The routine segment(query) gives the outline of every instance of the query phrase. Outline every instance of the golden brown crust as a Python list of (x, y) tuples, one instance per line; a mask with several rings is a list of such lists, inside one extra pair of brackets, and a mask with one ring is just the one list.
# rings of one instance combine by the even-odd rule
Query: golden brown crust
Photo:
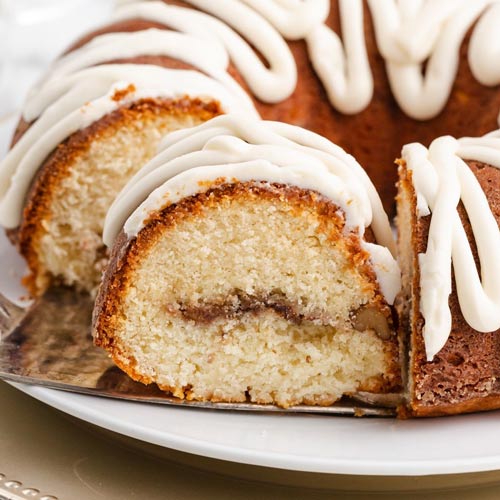
[[(65, 141), (43, 162), (34, 179), (28, 195), (20, 228), (8, 230), (7, 234), (12, 243), (19, 247), (21, 253), (26, 258), (31, 274), (22, 280), (32, 294), (37, 295), (40, 291), (35, 283), (41, 271), (37, 255), (37, 243), (44, 232), (40, 221), (50, 213), (51, 196), (55, 187), (70, 171), (70, 165), (88, 150), (92, 141), (106, 134), (111, 134), (120, 127), (135, 120), (148, 120), (159, 114), (182, 115), (190, 115), (202, 122), (223, 113), (218, 101), (206, 102), (186, 96), (181, 99), (143, 99), (129, 106), (123, 107), (86, 128), (74, 134)], [(98, 35), (113, 32), (127, 32), (153, 28), (166, 28), (162, 24), (136, 19), (118, 22), (104, 27), (88, 34), (73, 44), (66, 52), (70, 52), (82, 46)], [(196, 69), (185, 62), (166, 56), (156, 56), (145, 55), (134, 57), (107, 61), (102, 64), (121, 63), (151, 64), (173, 69), (184, 69), (191, 70)], [(12, 141), (12, 147), (32, 125), (21, 118), (16, 128)], [(233, 67), (230, 72), (236, 73)]]
[[(395, 100), (388, 81), (384, 62), (379, 52), (370, 15), (365, 15), (364, 19), (368, 58), (373, 72), (374, 90), (372, 101), (366, 109), (354, 115), (345, 115), (337, 111), (330, 105), (326, 93), (311, 64), (306, 45), (304, 41), (291, 41), (289, 45), (296, 61), (299, 76), (296, 89), (291, 97), (281, 103), (267, 104), (256, 101), (256, 105), (263, 118), (295, 124), (323, 135), (355, 157), (367, 172), (378, 191), (386, 209), (394, 215), (395, 184), (397, 180), (397, 169), (393, 162), (400, 154), (402, 146), (414, 142), (419, 142), (427, 146), (436, 138), (443, 135), (451, 135), (455, 137), (479, 136), (498, 128), (497, 119), (500, 108), (500, 95), (499, 86), (487, 87), (476, 81), (469, 68), (467, 55), (471, 29), (465, 38), (460, 50), (460, 62), (449, 100), (441, 113), (431, 120), (419, 121), (408, 117), (399, 107)], [(327, 24), (338, 33), (341, 33), (338, 1), (332, 0)], [(365, 0), (365, 13), (370, 11)]]
[[(94, 343), (109, 351), (115, 362), (135, 380), (145, 383), (154, 382), (135, 370), (135, 360), (124, 353), (122, 347), (114, 342), (113, 332), (118, 330), (121, 319), (120, 312), (120, 303), (127, 293), (127, 289), (133, 281), (134, 271), (143, 257), (165, 232), (174, 227), (181, 220), (199, 215), (206, 207), (215, 206), (225, 198), (244, 200), (264, 199), (285, 201), (298, 216), (306, 207), (313, 207), (320, 220), (319, 231), (328, 234), (333, 241), (343, 237), (344, 218), (340, 216), (338, 207), (317, 193), (296, 187), (273, 184), (272, 189), (253, 183), (236, 183), (234, 184), (222, 184), (205, 192), (184, 199), (152, 215), (144, 227), (135, 238), (130, 239), (122, 232), (114, 243), (112, 252), (95, 304), (93, 320)], [(373, 304), (386, 315), (387, 322), (392, 325), (391, 310), (387, 305), (378, 287), (375, 274), (369, 260), (369, 254), (362, 249), (359, 238), (351, 235), (346, 238), (348, 254), (352, 267), (358, 270), (366, 279), (375, 294)], [(401, 389), (401, 374), (398, 361), (398, 341), (393, 335), (387, 342), (387, 357), (392, 368), (387, 378), (375, 377), (367, 382), (358, 390), (385, 393), (394, 392)], [(189, 397), (189, 393), (183, 390), (161, 387), (179, 397)]]
[(215, 101), (206, 102), (199, 99), (192, 99), (186, 97), (179, 99), (142, 99), (126, 106), (121, 107), (85, 128), (73, 134), (56, 148), (54, 152), (44, 161), (35, 178), (30, 189), (24, 209), (21, 225), (15, 233), (11, 233), (11, 238), (16, 240), (20, 251), (27, 261), (32, 276), (26, 279), (25, 283), (32, 292), (37, 293), (33, 280), (41, 273), (38, 257), (38, 243), (44, 232), (42, 221), (50, 216), (52, 199), (55, 190), (63, 178), (70, 174), (72, 166), (76, 160), (86, 154), (92, 143), (100, 138), (112, 136), (120, 128), (132, 123), (139, 122), (143, 123), (155, 119), (159, 116), (177, 116), (181, 117), (187, 115), (204, 121), (222, 113), (219, 103)]
[(449, 404), (444, 403), (436, 406), (425, 406), (416, 404), (411, 407), (406, 414), (398, 415), (402, 418), (417, 417), (434, 417), (455, 415), (469, 413), (488, 411), (498, 409), (500, 408), (500, 394), (494, 394), (465, 400), (457, 403)]
[[(500, 330), (487, 333), (478, 332), (468, 325), (461, 312), (454, 279), (449, 303), (452, 316), (452, 329), (447, 343), (431, 362), (426, 361), (425, 348), (422, 332), (425, 323), (418, 306), (420, 302), (420, 280), (418, 254), (426, 251), (431, 216), (418, 218), (416, 208), (416, 196), (411, 179), (411, 173), (402, 165), (400, 181), (401, 188), (411, 195), (413, 219), (412, 230), (413, 264), (414, 274), (412, 284), (412, 308), (408, 335), (411, 352), (409, 369), (411, 381), (407, 416), (436, 416), (488, 410), (500, 407)], [(492, 210), (500, 227), (500, 170), (477, 162), (469, 162), (469, 166), (476, 176), (488, 199)], [(479, 262), (471, 227), (466, 215), (464, 207), (460, 204), (459, 211), (478, 268)]]

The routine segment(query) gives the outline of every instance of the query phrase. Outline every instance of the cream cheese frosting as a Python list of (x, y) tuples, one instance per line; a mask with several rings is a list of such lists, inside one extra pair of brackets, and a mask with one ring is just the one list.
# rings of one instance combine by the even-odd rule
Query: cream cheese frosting
[[(15, 145), (0, 164), (0, 224), (7, 228), (15, 228), (20, 224), (25, 197), (34, 176), (45, 158), (63, 141), (73, 133), (88, 126), (119, 107), (141, 99), (150, 97), (182, 98), (188, 95), (208, 100), (218, 100), (225, 111), (244, 110), (251, 114), (256, 114), (251, 101), (238, 93), (234, 93), (218, 81), (195, 71), (166, 69), (161, 67), (146, 65), (104, 65), (90, 68), (71, 74), (47, 80), (40, 89), (29, 98), (25, 106), (24, 119), (29, 120), (36, 120)], [(121, 98), (117, 99), (120, 90), (126, 90)]]
[[(452, 266), (461, 310), (465, 320), (472, 328), (480, 332), (490, 332), (500, 329), (500, 231), (483, 189), (465, 161), (470, 160), (481, 162), (500, 169), (500, 132), (479, 138), (455, 139), (451, 137), (442, 137), (434, 141), (428, 149), (419, 144), (411, 144), (403, 147), (403, 158), (411, 172), (417, 196), (417, 216), (422, 217), (432, 214), (426, 252), (419, 255), (421, 300), (420, 309), (425, 320), (423, 332), (427, 358), (430, 362), (448, 340), (452, 325), (452, 319), (448, 301), (452, 290)], [(459, 202), (463, 204), (472, 228), (480, 262), (480, 275), (477, 270), (469, 243), (457, 209)]]
[(366, 227), (372, 226), (378, 245), (362, 241), (362, 246), (369, 254), (382, 291), (388, 303), (392, 303), (400, 288), (400, 275), (399, 268), (388, 247), (394, 246), (388, 218), (377, 195), (363, 170), (350, 155), (316, 134), (300, 128), (280, 123), (262, 121), (234, 115), (223, 115), (191, 129), (182, 130), (168, 135), (159, 154), (130, 180), (108, 211), (104, 227), (103, 240), (109, 247), (122, 227), (129, 238), (134, 238), (145, 225), (151, 214), (186, 197), (205, 191), (222, 180), (227, 183), (250, 181), (263, 184), (280, 183), (315, 191), (336, 203), (345, 215), (345, 232), (356, 232), (362, 238)]
[[(393, 94), (401, 109), (409, 116), (418, 120), (426, 120), (437, 116), (448, 100), (458, 70), (460, 47), (468, 31), (477, 23), (473, 30), (468, 55), (469, 64), (476, 79), (484, 85), (500, 84), (500, 73), (496, 64), (500, 35), (497, 28), (500, 17), (500, 0), (368, 0), (366, 10), (362, 0), (338, 0), (342, 36), (327, 26), (326, 21), (330, 8), (330, 0), (185, 0), (203, 12), (166, 5), (162, 1), (142, 2), (122, 7), (116, 14), (116, 20), (139, 18), (162, 23), (181, 32), (195, 33), (207, 40), (217, 40), (223, 44), (231, 59), (257, 97), (266, 102), (277, 102), (286, 98), (293, 92), (296, 84), (296, 66), (284, 39), (305, 41), (311, 61), (334, 108), (345, 114), (358, 113), (367, 107), (372, 99), (374, 86), (367, 53), (363, 17), (371, 14), (378, 49), (384, 60)], [(270, 67), (264, 66), (244, 38), (261, 53)]]
[[(284, 39), (265, 18), (241, 2), (230, 0), (208, 1), (194, 0), (189, 3), (209, 13), (168, 5), (160, 1), (140, 2), (117, 9), (114, 20), (119, 21), (127, 19), (142, 19), (164, 24), (168, 27), (191, 36), (200, 43), (219, 44), (226, 58), (224, 71), (230, 59), (243, 77), (256, 97), (266, 102), (278, 102), (287, 98), (294, 90), (297, 80), (297, 71), (293, 57)], [(172, 57), (183, 59), (186, 49), (197, 53), (191, 45), (178, 43)], [(264, 57), (267, 65), (261, 60), (256, 50)], [(122, 34), (125, 38), (131, 34)]]

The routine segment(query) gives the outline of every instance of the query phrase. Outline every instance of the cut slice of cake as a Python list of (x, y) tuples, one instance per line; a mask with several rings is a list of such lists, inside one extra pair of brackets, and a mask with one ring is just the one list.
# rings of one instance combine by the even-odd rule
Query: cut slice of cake
[(92, 292), (99, 283), (107, 259), (102, 241), (102, 227), (106, 212), (116, 195), (134, 173), (155, 154), (160, 140), (167, 132), (196, 125), (218, 115), (232, 110), (257, 116), (250, 98), (229, 74), (230, 62), (218, 44), (192, 35), (165, 30), (148, 29), (132, 33), (102, 33), (78, 45), (55, 62), (47, 76), (31, 92), (24, 107), (12, 149), (0, 164), (0, 224), (10, 230), (10, 235), (27, 261), (31, 274), (26, 283), (35, 296), (52, 284), (61, 284)]
[(400, 285), (399, 269), (387, 246), (393, 246), (389, 222), (373, 187), (356, 161), (327, 140), (297, 127), (224, 115), (196, 128), (169, 134), (160, 154), (131, 180), (108, 211), (103, 239), (114, 249), (99, 292), (94, 313), (94, 343), (108, 350), (116, 363), (135, 380), (154, 384), (178, 397), (206, 401), (274, 403), (285, 407), (296, 404), (330, 405), (345, 395), (386, 395), (400, 390), (399, 343), (390, 308)]
[(474, 139), (470, 138), (457, 140), (447, 137), (436, 139), (428, 149), (419, 144), (411, 144), (405, 147), (400, 161), (398, 205), (399, 256), (402, 269), (403, 292), (397, 301), (402, 327), (407, 336), (408, 362), (408, 407), (402, 410), (402, 415), (427, 416), (454, 414), (500, 408), (500, 138), (498, 134)]

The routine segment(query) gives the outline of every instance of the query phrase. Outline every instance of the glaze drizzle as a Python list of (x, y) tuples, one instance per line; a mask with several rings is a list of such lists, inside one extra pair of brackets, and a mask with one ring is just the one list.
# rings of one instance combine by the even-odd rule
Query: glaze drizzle
[(223, 115), (196, 127), (177, 131), (167, 135), (158, 155), (141, 169), (128, 183), (110, 207), (105, 221), (103, 240), (110, 247), (122, 227), (129, 238), (133, 238), (145, 225), (151, 214), (181, 199), (211, 189), (213, 182), (223, 178), (228, 183), (251, 181), (268, 185), (274, 183), (291, 185), (318, 192), (338, 205), (345, 215), (345, 232), (355, 232), (362, 239), (366, 227), (372, 226), (378, 245), (362, 241), (362, 246), (369, 254), (382, 291), (388, 303), (392, 303), (400, 287), (400, 271), (389, 249), (394, 250), (394, 243), (388, 219), (377, 193), (361, 166), (349, 155), (323, 137), (298, 127), (281, 123), (257, 120), (239, 115)]
[[(297, 75), (292, 56), (284, 40), (305, 40), (311, 61), (325, 88), (331, 104), (342, 113), (353, 114), (364, 110), (372, 100), (374, 84), (367, 53), (363, 19), (366, 14), (362, 0), (338, 0), (342, 37), (325, 24), (330, 8), (330, 0), (218, 0), (184, 0), (206, 13), (167, 5), (160, 1), (145, 2), (123, 7), (116, 15), (117, 20), (140, 18), (163, 23), (167, 26), (211, 40), (220, 41), (256, 96), (266, 102), (277, 102), (288, 97), (294, 91)], [(426, 120), (435, 117), (446, 106), (458, 69), (460, 47), (469, 29), (478, 21), (472, 34), (468, 57), (472, 73), (481, 84), (494, 86), (500, 83), (500, 72), (495, 62), (498, 57), (500, 41), (498, 30), (500, 19), (500, 0), (368, 0), (368, 10), (373, 21), (377, 46), (383, 58), (394, 97), (403, 111), (416, 120)], [(263, 54), (270, 67), (266, 69), (242, 36)]]
[[(428, 362), (432, 360), (445, 344), (452, 328), (452, 319), (448, 301), (452, 288), (452, 276), (450, 270), (452, 265), (461, 311), (466, 321), (474, 329), (480, 332), (490, 332), (500, 329), (500, 231), (485, 194), (466, 161), (471, 160), (482, 162), (495, 168), (500, 168), (500, 131), (483, 137), (456, 139), (449, 137), (442, 137), (435, 140), (428, 149), (419, 144), (411, 144), (403, 147), (403, 158), (411, 171), (417, 195), (417, 211), (419, 217), (432, 214), (426, 252), (419, 255), (421, 300), (420, 309), (425, 321), (423, 332)], [(479, 258), (481, 271), (479, 276), (465, 231), (457, 210), (460, 201), (464, 205), (472, 228)]]
[[(182, 98), (188, 95), (208, 100), (218, 100), (225, 111), (238, 110), (252, 114), (257, 114), (249, 98), (233, 92), (223, 84), (196, 71), (173, 70), (151, 65), (119, 64), (96, 66), (48, 80), (43, 85), (25, 104), (24, 117), (26, 121), (36, 120), (15, 145), (0, 164), (0, 224), (7, 228), (16, 228), (20, 223), (25, 198), (33, 178), (41, 164), (58, 145), (73, 133), (88, 126), (119, 107), (144, 98)], [(121, 98), (115, 97), (125, 90)]]

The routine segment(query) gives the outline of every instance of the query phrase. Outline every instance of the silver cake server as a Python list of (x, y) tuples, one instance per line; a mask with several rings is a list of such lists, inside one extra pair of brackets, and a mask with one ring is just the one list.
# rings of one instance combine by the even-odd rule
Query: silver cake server
[(0, 294), (0, 378), (9, 381), (38, 385), (50, 388), (80, 393), (137, 401), (198, 408), (296, 413), (319, 413), (339, 415), (372, 416), (395, 416), (395, 407), (383, 407), (349, 399), (328, 407), (300, 405), (284, 409), (277, 406), (248, 403), (214, 403), (182, 400), (165, 394), (154, 385), (145, 386), (132, 380), (113, 363), (105, 351), (93, 345), (90, 328), (93, 302), (89, 296), (67, 288), (52, 288), (27, 309), (20, 308)]

